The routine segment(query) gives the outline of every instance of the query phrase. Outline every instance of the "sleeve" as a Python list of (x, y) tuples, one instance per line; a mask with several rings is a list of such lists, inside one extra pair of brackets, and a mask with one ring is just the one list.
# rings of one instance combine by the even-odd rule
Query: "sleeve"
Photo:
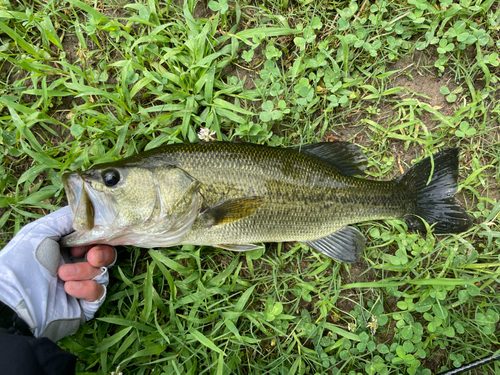
[(53, 374), (68, 375), (75, 375), (76, 356), (59, 348), (55, 343), (45, 337), (39, 338), (30, 337), (22, 335), (15, 328), (3, 329), (0, 328), (0, 374), (43, 375)]

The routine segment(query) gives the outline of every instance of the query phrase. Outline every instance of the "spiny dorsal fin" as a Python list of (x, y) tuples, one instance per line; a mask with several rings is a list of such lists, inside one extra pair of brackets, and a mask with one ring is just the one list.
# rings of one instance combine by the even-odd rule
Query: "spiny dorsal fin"
[(200, 221), (204, 223), (208, 227), (230, 223), (241, 219), (251, 215), (265, 202), (264, 198), (256, 196), (251, 197), (245, 197), (232, 199), (221, 202), (205, 210), (200, 216)]
[(358, 262), (364, 250), (366, 241), (365, 237), (357, 228), (346, 226), (339, 230), (325, 237), (316, 240), (304, 242), (307, 245), (327, 256), (335, 260), (345, 263), (353, 263)]
[(317, 143), (293, 147), (300, 151), (310, 155), (313, 155), (332, 165), (337, 168), (346, 175), (361, 175), (367, 166), (367, 159), (358, 145), (347, 142), (320, 142), (322, 143)]

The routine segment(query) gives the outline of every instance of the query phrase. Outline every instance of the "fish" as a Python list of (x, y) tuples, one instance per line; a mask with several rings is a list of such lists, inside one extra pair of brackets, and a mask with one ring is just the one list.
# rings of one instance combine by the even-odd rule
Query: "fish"
[(353, 224), (374, 220), (404, 219), (408, 228), (425, 231), (427, 222), (436, 234), (465, 232), (472, 224), (470, 216), (456, 198), (459, 161), (458, 148), (446, 149), (420, 161), (398, 178), (388, 181), (377, 181), (361, 177), (369, 162), (359, 146), (348, 142), (323, 142), (286, 148), (234, 142), (208, 142), (189, 144), (180, 143), (167, 145), (113, 162), (100, 164), (89, 170), (64, 174), (62, 178), (73, 218), (73, 232), (61, 239), (61, 246), (68, 247), (96, 244), (127, 245), (149, 248), (183, 245), (211, 246), (234, 251), (249, 251), (259, 248), (261, 243), (276, 242), (301, 242), (338, 262), (353, 263), (359, 260), (365, 249), (366, 237)]

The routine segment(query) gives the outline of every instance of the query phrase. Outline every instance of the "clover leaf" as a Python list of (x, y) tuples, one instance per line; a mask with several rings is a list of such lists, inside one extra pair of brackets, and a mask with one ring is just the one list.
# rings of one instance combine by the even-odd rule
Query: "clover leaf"
[(455, 135), (459, 137), (464, 138), (468, 136), (474, 136), (472, 135), (476, 134), (476, 130), (473, 126), (472, 128), (467, 121), (462, 121), (460, 124), (459, 128), (460, 129), (455, 131)]

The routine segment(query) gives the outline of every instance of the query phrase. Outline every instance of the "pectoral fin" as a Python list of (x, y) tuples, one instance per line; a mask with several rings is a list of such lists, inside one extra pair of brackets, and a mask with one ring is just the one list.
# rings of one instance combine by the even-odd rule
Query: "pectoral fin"
[(211, 227), (215, 225), (221, 225), (233, 222), (252, 215), (264, 202), (264, 198), (255, 196), (253, 197), (246, 197), (227, 200), (217, 204), (207, 209), (202, 214), (201, 212), (200, 221), (207, 227)]
[(363, 234), (357, 229), (353, 227), (345, 226), (339, 230), (325, 237), (316, 240), (304, 242), (307, 245), (327, 256), (335, 260), (345, 263), (353, 263), (358, 262), (365, 247), (366, 240)]
[(218, 244), (220, 245), (216, 245), (216, 247), (221, 248), (227, 250), (239, 252), (244, 252), (259, 249), (264, 247), (262, 246), (261, 246), (253, 244)]

